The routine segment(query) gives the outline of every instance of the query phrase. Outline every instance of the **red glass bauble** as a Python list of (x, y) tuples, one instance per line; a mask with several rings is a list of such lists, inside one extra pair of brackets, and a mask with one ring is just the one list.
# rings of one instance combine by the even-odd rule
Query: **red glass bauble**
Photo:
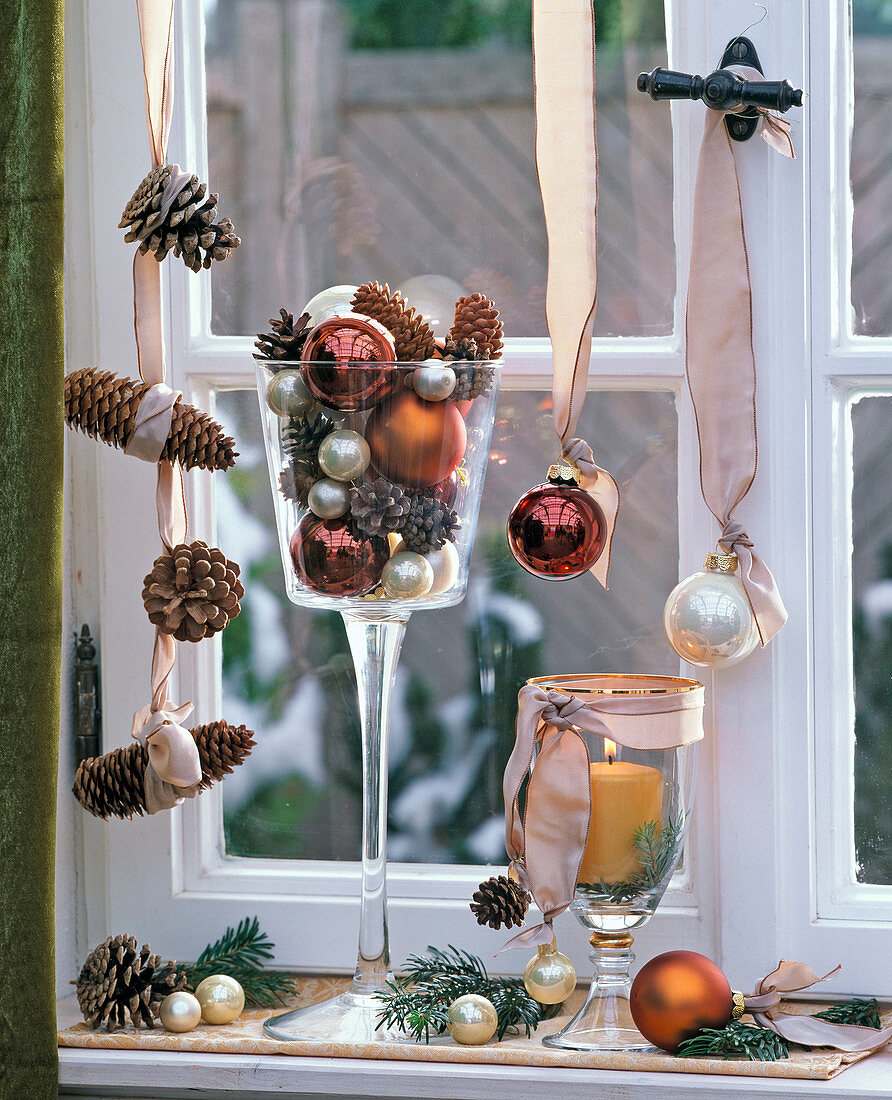
[(595, 563), (603, 550), (606, 532), (606, 521), (602, 509), (585, 491), (575, 486), (548, 482), (529, 490), (514, 505), (508, 520), (508, 542), (514, 557), (527, 571), (539, 577), (555, 580), (569, 579), (582, 575)]
[(720, 969), (704, 955), (688, 951), (672, 951), (657, 956), (642, 967), (632, 985), (630, 997), (631, 1013), (637, 1028), (651, 1043), (674, 1054), (685, 1039), (692, 1037), (701, 1027), (722, 1028), (731, 1020), (733, 1007), (732, 992), (728, 981)]
[(290, 549), (294, 571), (299, 581), (308, 588), (325, 595), (343, 597), (364, 595), (375, 587), (379, 581), (382, 569), (389, 556), (388, 542), (384, 539), (357, 539), (351, 532), (349, 523), (343, 519), (321, 520), (311, 513), (303, 517), (291, 538)]
[(369, 409), (386, 399), (396, 387), (399, 375), (398, 369), (392, 366), (366, 366), (362, 364), (393, 363), (396, 358), (393, 338), (386, 328), (377, 321), (359, 314), (348, 313), (324, 319), (307, 337), (302, 354), (308, 364), (302, 368), (302, 377), (307, 388), (315, 399), (327, 407), (346, 413)]
[(413, 391), (398, 390), (393, 397), (373, 410), (366, 425), (365, 436), (370, 447), (373, 467), (394, 483), (414, 488), (435, 486), (449, 478), (463, 458), (467, 440), (467, 433), (463, 419), (453, 403), (423, 401)]

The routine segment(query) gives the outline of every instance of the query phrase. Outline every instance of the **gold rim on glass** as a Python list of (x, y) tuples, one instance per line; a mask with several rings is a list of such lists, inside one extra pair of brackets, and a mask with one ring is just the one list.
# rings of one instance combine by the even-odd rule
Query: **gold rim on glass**
[[(662, 694), (676, 694), (692, 691), (703, 686), (700, 682), (687, 678), (655, 675), (633, 674), (566, 674), (537, 677), (527, 680), (528, 685), (547, 685), (559, 688), (563, 686), (575, 694), (645, 695)], [(573, 683), (590, 683), (597, 680), (610, 681), (645, 681), (663, 683), (664, 687), (617, 688), (601, 687), (573, 687)]]

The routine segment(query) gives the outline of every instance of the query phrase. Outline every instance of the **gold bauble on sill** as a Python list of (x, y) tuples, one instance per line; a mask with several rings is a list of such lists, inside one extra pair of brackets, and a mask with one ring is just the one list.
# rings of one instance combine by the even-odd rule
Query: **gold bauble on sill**
[(463, 1045), (481, 1045), (490, 1041), (497, 1031), (498, 1023), (498, 1016), (495, 1008), (489, 1000), (478, 994), (466, 994), (456, 999), (447, 1010), (448, 1027), (450, 1034), (455, 1041)]
[(201, 1005), (195, 996), (185, 991), (178, 991), (169, 995), (162, 1001), (160, 1009), (160, 1019), (163, 1026), (166, 1030), (176, 1033), (183, 1033), (193, 1030), (200, 1023), (202, 1016)]
[(239, 982), (227, 975), (217, 974), (206, 978), (196, 987), (195, 995), (201, 1007), (201, 1016), (208, 1024), (227, 1024), (236, 1019), (242, 1012), (245, 1002), (244, 992)]
[(524, 986), (531, 997), (539, 1003), (549, 1005), (562, 1003), (575, 989), (577, 978), (574, 966), (570, 959), (551, 945), (540, 945), (537, 954), (526, 965), (523, 977)]

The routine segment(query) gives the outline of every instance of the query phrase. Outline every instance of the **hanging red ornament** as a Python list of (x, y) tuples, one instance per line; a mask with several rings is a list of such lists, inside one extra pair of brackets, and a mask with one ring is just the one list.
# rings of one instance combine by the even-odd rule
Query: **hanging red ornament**
[(389, 556), (387, 539), (375, 538), (358, 539), (353, 535), (349, 522), (343, 519), (323, 520), (308, 512), (303, 518), (291, 538), (290, 549), (294, 571), (301, 584), (321, 594), (340, 597), (361, 596), (372, 590), (379, 581), (382, 569)]
[(547, 482), (529, 490), (515, 504), (509, 516), (507, 528), (509, 546), (515, 558), (522, 567), (535, 576), (551, 580), (571, 579), (587, 572), (600, 556), (605, 544), (607, 527), (605, 516), (600, 506), (578, 483), (578, 470), (565, 464), (550, 467)]
[(675, 1053), (683, 1041), (693, 1036), (701, 1028), (722, 1028), (733, 1018), (739, 1018), (743, 1010), (743, 996), (732, 990), (726, 977), (712, 961), (698, 953), (680, 950), (667, 952), (652, 959), (641, 968), (632, 985), (630, 997), (631, 1013), (636, 1026), (647, 1040), (666, 1051)]
[(393, 337), (383, 325), (369, 317), (352, 313), (345, 313), (322, 320), (307, 337), (302, 354), (306, 365), (301, 369), (304, 382), (312, 397), (328, 407), (346, 413), (369, 409), (386, 399), (397, 386), (399, 370), (389, 365), (397, 359)]
[(452, 402), (425, 402), (412, 391), (404, 389), (397, 391), (393, 397), (373, 410), (366, 425), (365, 435), (370, 447), (373, 467), (394, 483), (414, 488), (437, 486), (451, 476), (463, 458), (467, 441), (465, 422)]

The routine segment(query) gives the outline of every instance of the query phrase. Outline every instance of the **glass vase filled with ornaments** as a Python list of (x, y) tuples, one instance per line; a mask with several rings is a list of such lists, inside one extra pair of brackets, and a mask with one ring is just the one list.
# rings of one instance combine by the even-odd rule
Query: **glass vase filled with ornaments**
[(287, 595), (296, 605), (341, 612), (356, 672), (362, 735), (363, 780), (362, 873), (358, 959), (351, 988), (335, 999), (271, 1018), (265, 1032), (279, 1039), (326, 1039), (367, 1042), (392, 1037), (378, 1025), (381, 1002), (374, 997), (391, 981), (386, 902), (387, 748), (392, 689), (405, 627), (412, 612), (449, 607), (464, 599), (500, 376), (501, 326), (494, 304), (479, 293), (458, 300), (452, 329), (440, 338), (399, 294), (374, 282), (360, 287), (334, 287), (314, 297), (297, 319), (283, 310), (271, 333), (259, 338), (256, 377)]
[[(630, 1002), (633, 932), (645, 924), (656, 911), (682, 855), (693, 805), (699, 741), (667, 748), (632, 748), (594, 732), (577, 729), (588, 750), (591, 791), (591, 812), (588, 833), (570, 909), (589, 932), (594, 973), (586, 1003), (561, 1030), (542, 1039), (547, 1046), (577, 1050), (630, 1050), (653, 1049), (632, 1021)], [(597, 696), (638, 696), (663, 697), (699, 691), (698, 722), (702, 706), (702, 684), (677, 677), (625, 675), (553, 676), (532, 681), (545, 690), (554, 689), (586, 702)], [(621, 721), (630, 731), (654, 720), (647, 714), (625, 715)]]

